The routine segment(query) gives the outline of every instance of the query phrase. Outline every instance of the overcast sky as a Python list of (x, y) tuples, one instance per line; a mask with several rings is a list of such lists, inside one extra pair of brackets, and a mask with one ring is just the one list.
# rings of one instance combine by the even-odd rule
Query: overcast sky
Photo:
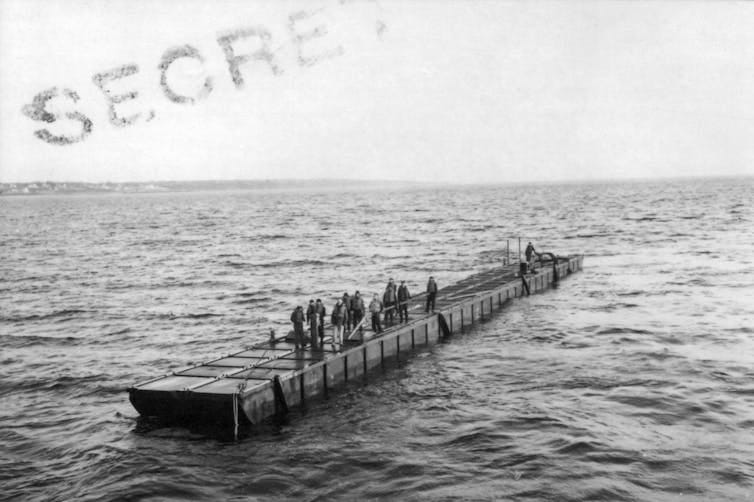
[(487, 182), (754, 174), (754, 3), (700, 2), (526, 2), (410, 0), (397, 1), (327, 0), (286, 1), (0, 0), (0, 181), (132, 181), (208, 179), (337, 178)]

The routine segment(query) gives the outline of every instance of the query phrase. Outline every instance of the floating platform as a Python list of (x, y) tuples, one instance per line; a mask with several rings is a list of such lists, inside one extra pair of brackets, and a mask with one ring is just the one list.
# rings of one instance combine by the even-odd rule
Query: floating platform
[[(293, 343), (282, 339), (260, 343), (237, 353), (137, 384), (128, 390), (131, 403), (141, 415), (158, 418), (167, 423), (204, 423), (237, 425), (247, 423), (258, 424), (267, 419), (286, 413), (290, 407), (304, 406), (307, 402), (327, 397), (334, 390), (352, 381), (364, 380), (370, 372), (409, 355), (415, 350), (427, 347), (494, 312), (512, 299), (544, 290), (582, 267), (583, 254), (541, 262), (536, 273), (520, 275), (519, 263), (495, 268), (469, 277), (453, 285), (440, 289), (437, 294), (435, 312), (425, 313), (424, 294), (409, 301), (409, 321), (385, 327), (379, 334), (365, 328), (361, 337), (357, 332), (344, 346), (341, 352), (306, 349), (295, 351)], [(325, 348), (331, 347), (326, 336)]]

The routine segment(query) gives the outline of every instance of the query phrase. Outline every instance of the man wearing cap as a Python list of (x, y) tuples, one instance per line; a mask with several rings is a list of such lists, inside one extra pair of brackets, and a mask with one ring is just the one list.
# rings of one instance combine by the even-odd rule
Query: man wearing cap
[(399, 318), (400, 322), (408, 322), (408, 301), (411, 297), (407, 287), (404, 280), (402, 280), (397, 292), (398, 300), (398, 304)]
[(375, 333), (380, 333), (382, 330), (380, 319), (380, 313), (383, 309), (382, 301), (380, 303), (379, 297), (377, 293), (375, 293), (373, 299), (370, 303), (369, 310), (371, 314), (372, 328)]
[[(361, 296), (359, 291), (356, 291), (354, 296), (351, 300), (351, 304), (350, 306), (353, 325), (354, 328), (361, 323), (364, 316), (365, 308), (364, 301)], [(360, 326), (360, 332), (363, 332), (363, 326)]]
[(385, 324), (389, 326), (393, 324), (395, 311), (397, 306), (397, 297), (396, 286), (393, 279), (390, 278), (383, 295), (383, 302), (385, 310)]
[(294, 339), (295, 349), (298, 350), (304, 347), (305, 344), (304, 339), (304, 326), (305, 317), (302, 306), (297, 306), (292, 313), (290, 318), (294, 328)]
[(318, 350), (318, 345), (317, 341), (318, 337), (319, 315), (315, 303), (313, 299), (311, 299), (306, 313), (306, 319), (309, 324), (310, 329), (311, 349), (314, 350)]
[(324, 328), (326, 312), (326, 308), (320, 299), (316, 299), (315, 307), (318, 317), (318, 330), (319, 342), (320, 346), (324, 346), (324, 335), (325, 337)]
[(346, 330), (350, 333), (352, 326), (353, 319), (351, 313), (351, 299), (347, 292), (343, 292), (342, 301), (346, 311), (345, 313), (346, 317), (344, 322), (344, 326)]
[(331, 320), (333, 331), (332, 348), (334, 352), (337, 346), (338, 351), (342, 350), (343, 342), (344, 326), (347, 315), (347, 308), (340, 297), (333, 308)]
[(433, 276), (430, 276), (428, 281), (426, 290), (427, 294), (427, 298), (426, 303), (425, 312), (429, 312), (431, 307), (432, 312), (434, 312), (435, 306), (435, 300), (438, 288)]
[(528, 244), (525, 250), (526, 261), (530, 272), (534, 272), (534, 258), (537, 253), (532, 243), (528, 241)]

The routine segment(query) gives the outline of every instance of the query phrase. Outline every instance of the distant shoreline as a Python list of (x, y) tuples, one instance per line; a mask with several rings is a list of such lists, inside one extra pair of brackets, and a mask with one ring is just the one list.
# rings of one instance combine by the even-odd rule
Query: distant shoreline
[(326, 179), (298, 180), (275, 179), (263, 180), (208, 180), (174, 181), (118, 182), (62, 182), (44, 181), (9, 183), (0, 183), (0, 196), (46, 195), (53, 194), (122, 194), (249, 190), (279, 191), (316, 189), (323, 190), (398, 188), (427, 188), (447, 186), (481, 187), (490, 186), (535, 186), (558, 185), (596, 185), (630, 183), (648, 183), (681, 182), (709, 180), (754, 179), (754, 175), (743, 174), (726, 176), (700, 176), (643, 178), (594, 179), (553, 180), (549, 181), (473, 182), (460, 182), (379, 180)]
[(108, 194), (164, 193), (206, 191), (259, 190), (290, 190), (323, 189), (331, 188), (338, 189), (382, 187), (410, 187), (427, 186), (432, 184), (384, 180), (371, 181), (332, 179), (319, 179), (315, 180), (245, 180), (197, 181), (161, 181), (139, 182), (49, 182), (0, 183), (0, 196), (60, 194)]

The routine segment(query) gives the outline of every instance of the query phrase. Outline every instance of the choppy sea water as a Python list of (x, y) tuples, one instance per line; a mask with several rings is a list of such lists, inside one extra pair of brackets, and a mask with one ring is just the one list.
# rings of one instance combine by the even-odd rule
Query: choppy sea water
[[(0, 205), (0, 500), (357, 500), (371, 498), (410, 500), (748, 500), (754, 497), (754, 178), (623, 183), (356, 190), (352, 189), (3, 197)], [(293, 417), (285, 425), (231, 440), (194, 430), (146, 427), (129, 404), (125, 389), (133, 383), (262, 341), (266, 328), (289, 329), (285, 322), (293, 305), (321, 296), (327, 305), (345, 290), (380, 291), (388, 278), (405, 279), (416, 293), (432, 273), (442, 286), (494, 265), (505, 254), (506, 238), (520, 236), (542, 251), (585, 254), (584, 270), (543, 294), (517, 300), (490, 319), (413, 358), (365, 385), (355, 385)]]

